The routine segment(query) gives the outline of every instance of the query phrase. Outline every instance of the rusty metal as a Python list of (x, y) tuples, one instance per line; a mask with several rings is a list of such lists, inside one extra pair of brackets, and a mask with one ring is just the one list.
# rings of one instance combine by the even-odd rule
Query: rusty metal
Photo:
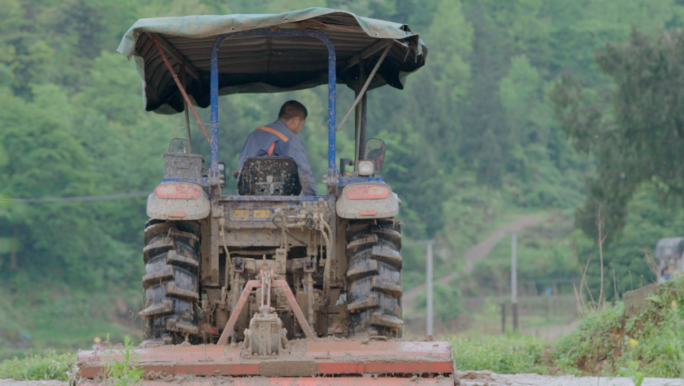
[[(329, 378), (311, 377), (304, 378), (286, 377), (278, 377), (262, 378), (258, 381), (248, 378), (231, 378), (230, 385), (239, 386), (261, 385), (263, 380), (268, 385), (311, 386), (319, 386), (323, 381), (325, 385), (332, 386), (344, 386), (348, 385), (369, 386), (454, 386), (453, 379), (447, 378), (430, 378), (426, 379), (398, 378), (383, 378), (333, 377)], [(193, 386), (214, 386), (216, 381), (214, 378), (199, 378), (191, 381), (187, 380), (182, 384)], [(177, 386), (177, 383), (170, 381), (147, 381), (142, 383), (142, 386)], [(86, 386), (91, 386), (98, 385), (98, 383), (85, 381), (79, 385)]]
[[(229, 336), (232, 332), (236, 322), (246, 303), (252, 290), (263, 286), (261, 280), (250, 280), (247, 283), (239, 299), (233, 308), (231, 315), (217, 343), (218, 346), (225, 345)], [(285, 280), (273, 280), (272, 288), (281, 288), (283, 291), (289, 303), (307, 338), (313, 339), (316, 337), (297, 303), (296, 299), (289, 286)]]
[[(314, 19), (323, 14), (307, 17), (321, 26), (290, 21), (285, 29), (252, 23), (250, 28), (214, 29), (200, 38), (177, 29), (174, 34), (154, 28), (140, 29), (134, 38), (135, 50), (144, 63), (145, 91), (149, 91), (148, 110), (184, 108), (188, 141), (190, 141), (188, 106), (210, 143), (211, 160), (208, 172), (195, 166), (189, 175), (164, 176), (163, 182), (188, 182), (208, 186), (209, 214), (201, 220), (200, 273), (197, 295), (166, 286), (167, 293), (193, 300), (193, 313), (201, 303), (200, 312), (192, 326), (174, 318), (171, 331), (188, 332), (185, 342), (203, 340), (217, 345), (178, 347), (178, 338), (161, 348), (136, 350), (146, 374), (146, 384), (164, 384), (165, 375), (202, 376), (181, 381), (189, 384), (254, 383), (322, 384), (351, 384), (454, 384), (453, 350), (448, 343), (418, 342), (374, 342), (318, 340), (318, 336), (399, 337), (401, 328), (401, 270), (400, 235), (387, 214), (399, 209), (397, 197), (374, 201), (367, 207), (345, 202), (342, 187), (352, 189), (354, 183), (385, 183), (381, 178), (338, 177), (336, 166), (336, 133), (356, 109), (356, 161), (363, 158), (368, 90), (387, 84), (402, 89), (401, 77), (423, 66), (427, 49), (417, 36), (399, 24), (370, 30), (355, 22), (343, 28), (338, 22), (334, 28)], [(271, 172), (253, 185), (263, 195), (221, 196), (220, 181), (219, 157), (218, 94), (246, 91), (262, 82), (244, 84), (244, 70), (257, 75), (264, 69), (235, 62), (254, 59), (242, 48), (259, 46), (267, 42), (269, 52), (278, 52), (277, 63), (269, 60), (266, 71), (271, 78), (303, 76), (300, 82), (287, 87), (304, 88), (321, 83), (327, 71), (328, 93), (328, 162), (326, 195), (314, 197), (286, 196)], [(379, 234), (396, 244), (392, 250), (370, 243), (354, 253), (368, 254), (374, 264), (349, 266), (347, 240), (358, 241), (348, 226), (358, 226), (357, 215), (369, 220), (377, 242)], [(353, 107), (336, 128), (336, 89), (338, 80), (352, 86), (356, 93)], [(119, 355), (79, 353), (79, 362), (87, 379), (102, 373), (102, 363)], [(208, 134), (188, 96), (199, 106), (211, 106), (211, 129)], [(367, 301), (358, 296), (337, 307), (341, 294), (363, 293), (365, 288), (374, 292)], [(349, 285), (349, 273), (357, 276), (355, 293)], [(363, 323), (343, 325), (363, 313)], [(338, 207), (354, 211), (347, 218), (336, 211)], [(225, 252), (225, 267), (218, 264), (222, 247)], [(202, 18), (205, 28), (216, 17), (208, 16)], [(335, 21), (338, 12), (330, 10), (325, 16)], [(379, 272), (373, 277), (360, 276), (371, 269)], [(302, 332), (309, 340), (285, 340), (300, 337)], [(211, 50), (196, 50), (207, 42)], [(369, 58), (377, 59), (369, 75), (370, 65)], [(307, 48), (293, 50), (301, 41)], [(200, 66), (204, 82), (194, 66)], [(219, 49), (226, 38), (219, 61)], [(168, 257), (182, 258), (180, 252)], [(194, 17), (176, 20), (186, 22)]]
[(213, 193), (211, 198), (212, 208), (212, 214), (209, 219), (210, 246), (210, 253), (208, 257), (208, 261), (209, 275), (205, 277), (208, 279), (205, 284), (209, 286), (218, 287), (220, 283), (220, 276), (219, 267), (220, 269), (219, 258), (220, 249), (219, 246), (219, 226), (218, 222), (219, 218), (219, 210), (222, 214), (222, 207), (220, 211), (214, 204), (215, 196)]
[(211, 138), (205, 128), (202, 122), (194, 108), (187, 94), (185, 89), (178, 78), (178, 77), (169, 61), (168, 60), (157, 38), (152, 36), (153, 43), (154, 43), (169, 71), (177, 85), (178, 88), (181, 92), (186, 103), (191, 109), (197, 121), (207, 140), (211, 142)]
[[(222, 376), (272, 376), (280, 373), (283, 377), (271, 378), (272, 384), (307, 384), (310, 379), (320, 383), (358, 384), (365, 379), (371, 379), (377, 386), (382, 379), (393, 381), (389, 385), (397, 385), (417, 374), (421, 380), (447, 380), (453, 386), (455, 370), (451, 343), (445, 342), (412, 342), (310, 341), (292, 349), (288, 356), (276, 361), (244, 355), (244, 349), (236, 347), (211, 345), (193, 346), (169, 346), (161, 348), (137, 349), (135, 354), (140, 356), (139, 364), (145, 371), (144, 377), (151, 376), (154, 371), (158, 377), (178, 375), (211, 377), (212, 378), (184, 379), (184, 383), (191, 384), (205, 380), (220, 381)], [(85, 379), (97, 378), (104, 370), (104, 363), (111, 359), (120, 360), (121, 355), (115, 351), (100, 351), (79, 351), (77, 362)], [(391, 373), (392, 377), (365, 378), (358, 375), (380, 375)], [(232, 383), (242, 379), (250, 385), (250, 378), (232, 378)], [(351, 374), (356, 376), (350, 379), (343, 376)]]

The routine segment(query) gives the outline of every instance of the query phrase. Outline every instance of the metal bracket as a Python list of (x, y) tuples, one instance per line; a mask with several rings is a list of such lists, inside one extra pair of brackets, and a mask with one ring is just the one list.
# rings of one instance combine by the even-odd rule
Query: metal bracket
[(146, 32), (146, 34), (150, 40), (156, 39), (159, 44), (168, 52), (169, 56), (177, 62), (184, 67), (188, 74), (195, 78), (199, 82), (201, 82), (201, 78), (198, 70), (172, 45), (165, 39), (159, 35), (155, 33)]
[[(261, 280), (249, 280), (241, 294), (236, 306), (232, 310), (231, 315), (216, 345), (225, 345), (234, 327), (241, 312), (245, 305), (252, 290), (262, 286)], [(274, 280), (271, 288), (281, 288), (283, 291), (293, 311), (307, 338), (311, 339), (315, 339), (314, 333), (301, 310), (289, 286), (285, 280)]]

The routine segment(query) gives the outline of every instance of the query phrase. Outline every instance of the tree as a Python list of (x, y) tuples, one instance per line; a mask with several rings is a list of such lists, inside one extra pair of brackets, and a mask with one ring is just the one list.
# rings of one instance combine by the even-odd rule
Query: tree
[(609, 237), (615, 237), (625, 225), (626, 207), (635, 190), (644, 182), (652, 181), (659, 190), (661, 198), (666, 201), (679, 200), (684, 197), (684, 166), (681, 162), (681, 142), (684, 135), (684, 97), (680, 94), (684, 84), (684, 63), (680, 60), (684, 50), (684, 37), (679, 30), (671, 33), (662, 31), (654, 36), (634, 29), (629, 44), (607, 44), (605, 50), (596, 53), (596, 61), (601, 69), (614, 83), (614, 88), (601, 95), (593, 95), (569, 75), (557, 81), (551, 95), (556, 115), (578, 151), (596, 156), (598, 163), (598, 175), (588, 180), (589, 197), (577, 214), (577, 222), (587, 234), (595, 236), (594, 215), (600, 205), (606, 212), (606, 227)]

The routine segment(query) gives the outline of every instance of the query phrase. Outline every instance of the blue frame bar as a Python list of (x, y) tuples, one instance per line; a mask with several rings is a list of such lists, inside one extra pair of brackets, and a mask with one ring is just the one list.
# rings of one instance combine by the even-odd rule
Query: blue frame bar
[(265, 201), (270, 202), (301, 202), (305, 201), (310, 202), (315, 202), (322, 198), (325, 202), (329, 199), (327, 195), (309, 196), (250, 196), (230, 195), (225, 196), (221, 196), (220, 201), (243, 202), (261, 202)]
[(167, 178), (163, 178), (162, 183), (173, 182), (188, 182), (198, 184), (204, 186), (208, 186), (213, 184), (215, 185), (220, 184), (220, 178), (216, 177), (171, 177)]
[(364, 177), (344, 178), (344, 177), (339, 179), (339, 185), (340, 187), (353, 183), (384, 183), (384, 179), (381, 177)]
[(217, 37), (214, 42), (211, 53), (210, 97), (211, 109), (211, 165), (210, 176), (217, 176), (219, 152), (218, 143), (218, 101), (219, 93), (218, 70), (218, 54), (221, 43), (227, 38), (235, 36), (297, 36), (317, 38), (325, 43), (328, 51), (328, 96), (329, 100), (328, 115), (329, 136), (328, 159), (328, 187), (337, 185), (336, 164), (336, 132), (335, 128), (336, 122), (336, 51), (331, 39), (325, 34), (317, 30), (279, 29), (254, 29), (246, 31), (224, 34)]

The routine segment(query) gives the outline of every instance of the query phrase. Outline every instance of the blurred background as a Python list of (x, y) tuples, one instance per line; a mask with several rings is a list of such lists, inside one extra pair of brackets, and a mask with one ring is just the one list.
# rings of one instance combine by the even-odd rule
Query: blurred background
[[(604, 106), (617, 80), (596, 54), (607, 50), (606, 44), (627, 44), (637, 36), (662, 36), (684, 25), (684, 1), (678, 0), (509, 0), (170, 0), (0, 0), (0, 360), (29, 350), (89, 348), (94, 336), (120, 341), (125, 334), (141, 339), (142, 253), (146, 195), (162, 180), (163, 154), (172, 138), (184, 136), (184, 115), (166, 116), (143, 112), (140, 79), (132, 63), (115, 51), (123, 35), (138, 18), (199, 14), (273, 13), (315, 6), (337, 8), (365, 16), (408, 24), (430, 47), (426, 67), (408, 79), (403, 91), (386, 88), (369, 92), (369, 135), (386, 140), (388, 149), (383, 177), (402, 198), (404, 290), (411, 297), (404, 303), (408, 337), (422, 337), (425, 332), (425, 247), (418, 240), (440, 239), (435, 249), (435, 334), (500, 334), (502, 306), (510, 297), (511, 231), (525, 229), (518, 237), (518, 277), (522, 331), (546, 337), (572, 328), (579, 314), (575, 294), (586, 265), (586, 287), (597, 295), (601, 282), (594, 220), (598, 203), (604, 205), (607, 240), (603, 248), (605, 297), (609, 301), (656, 279), (643, 256), (662, 237), (681, 235), (684, 211), (666, 199), (662, 180), (638, 178), (612, 168), (631, 184), (618, 199), (599, 192), (608, 152), (590, 119), (577, 118), (574, 127), (564, 114), (573, 105), (561, 97), (580, 91), (598, 106)], [(221, 159), (233, 171), (245, 137), (256, 127), (273, 121), (283, 101), (296, 98), (307, 106), (310, 117), (301, 135), (320, 185), (327, 164), (326, 88), (282, 94), (229, 96), (220, 99)], [(338, 155), (346, 158), (353, 153), (353, 124), (338, 132)], [(352, 103), (353, 91), (340, 88), (338, 111), (345, 112)], [(193, 124), (194, 148), (208, 154), (208, 144)], [(203, 121), (209, 122), (208, 111), (199, 109)], [(586, 138), (598, 138), (590, 147)]]

